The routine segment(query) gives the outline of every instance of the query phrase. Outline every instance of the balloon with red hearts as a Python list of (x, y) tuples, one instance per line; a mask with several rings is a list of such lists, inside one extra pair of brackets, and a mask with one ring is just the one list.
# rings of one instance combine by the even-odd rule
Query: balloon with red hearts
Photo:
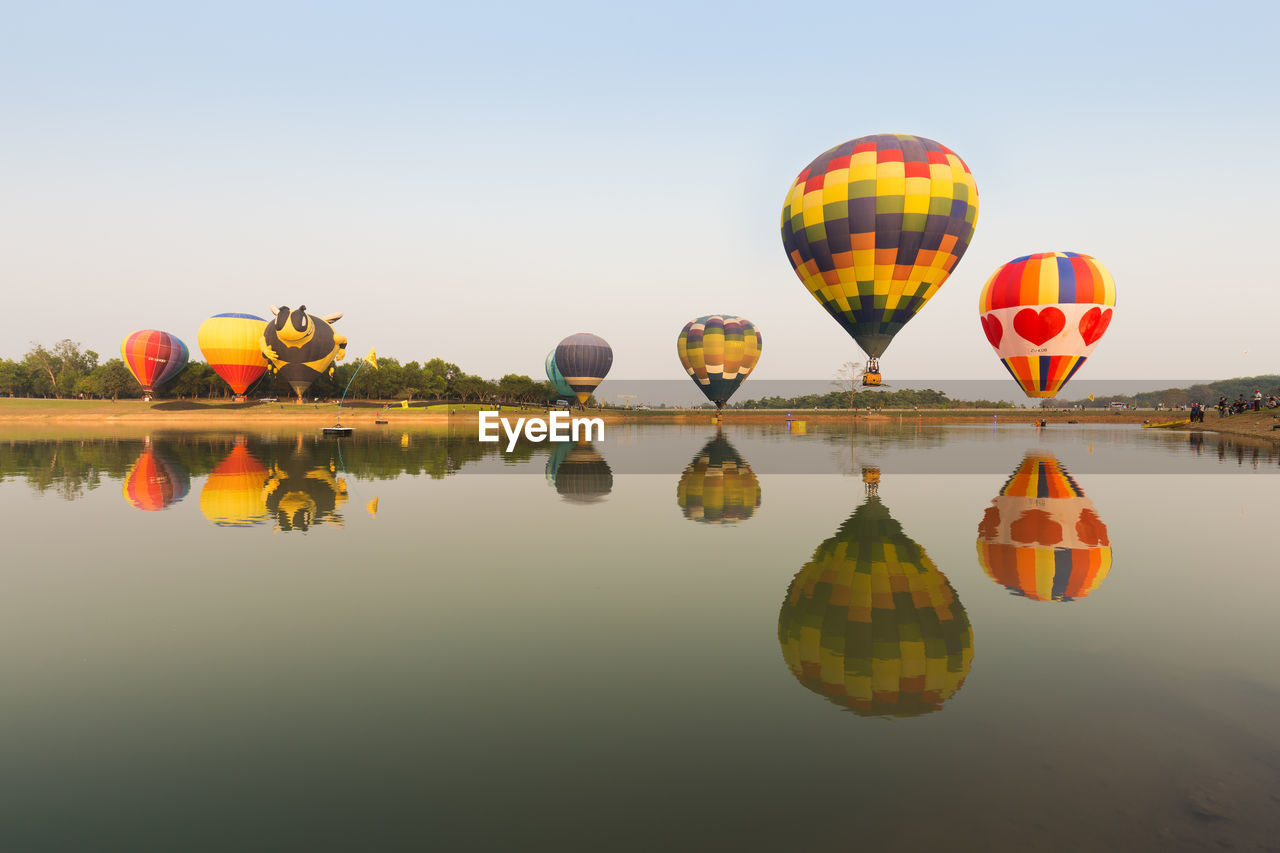
[(1057, 396), (1067, 381), (1078, 371), (1109, 327), (1115, 308), (1115, 284), (1110, 272), (1092, 256), (1070, 252), (1046, 252), (1019, 257), (999, 267), (984, 286), (978, 305), (983, 333), (1013, 378), (1030, 398), (1051, 398)]
[(1087, 597), (1107, 577), (1113, 562), (1108, 532), (1092, 502), (1056, 457), (1045, 453), (1028, 453), (1012, 474), (979, 521), (976, 546), (979, 563), (987, 575), (1016, 595), (1030, 600), (1067, 602)]

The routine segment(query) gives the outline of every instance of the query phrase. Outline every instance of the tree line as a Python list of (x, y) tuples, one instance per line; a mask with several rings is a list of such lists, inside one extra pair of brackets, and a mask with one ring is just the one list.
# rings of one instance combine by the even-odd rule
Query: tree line
[(1047, 401), (1054, 406), (1064, 406), (1088, 408), (1105, 408), (1112, 402), (1119, 402), (1139, 408), (1153, 408), (1159, 405), (1169, 408), (1189, 405), (1195, 401), (1211, 407), (1222, 396), (1234, 401), (1239, 395), (1251, 400), (1255, 390), (1261, 390), (1264, 395), (1280, 394), (1280, 375), (1261, 375), (1250, 377), (1240, 377), (1197, 384), (1181, 388), (1170, 388), (1127, 395), (1098, 396), (1094, 401), (1087, 398), (1065, 401)]
[[(496, 400), (531, 405), (548, 405), (560, 397), (550, 382), (512, 373), (495, 380), (464, 372), (459, 366), (439, 358), (401, 363), (395, 358), (378, 357), (378, 370), (360, 369), (360, 359), (336, 365), (332, 375), (320, 375), (308, 390), (306, 396), (324, 399), (339, 398), (350, 381), (349, 397), (368, 399), (436, 399), (478, 403)], [(101, 362), (99, 354), (65, 338), (49, 348), (37, 343), (19, 360), (0, 359), (0, 396), (50, 398), (129, 399), (143, 397), (142, 389), (120, 357)], [(229, 399), (234, 395), (229, 385), (204, 361), (191, 361), (152, 395), (158, 399)], [(250, 398), (294, 396), (286, 381), (266, 372), (248, 391)]]
[(792, 397), (771, 396), (758, 399), (745, 400), (730, 407), (744, 409), (839, 409), (924, 408), (931, 409), (976, 408), (1016, 408), (1012, 402), (982, 400), (968, 401), (952, 400), (945, 393), (928, 389), (903, 389), (890, 391), (878, 390), (854, 391), (841, 389), (822, 394), (811, 394)]

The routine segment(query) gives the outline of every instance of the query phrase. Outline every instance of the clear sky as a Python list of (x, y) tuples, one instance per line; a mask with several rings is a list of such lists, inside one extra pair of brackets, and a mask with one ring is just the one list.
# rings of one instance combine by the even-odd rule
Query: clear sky
[(895, 340), (883, 359), (886, 378), (1004, 378), (977, 322), (977, 292), (998, 264), (1031, 251), (1073, 250), (1098, 256), (1117, 280), (1117, 318), (1079, 379), (1212, 378), (1280, 371), (1280, 298), (1277, 293), (1279, 11), (1273, 4), (1083, 3), (317, 3), (54, 3), (8, 3), (0, 31), (0, 356), (70, 337), (110, 358), (127, 332), (147, 327), (173, 331), (195, 349), (195, 329), (208, 314), (304, 303), (316, 313), (346, 312), (339, 326), (359, 354), (369, 347), (404, 360), (441, 356), (489, 378), (511, 371), (540, 375), (545, 352), (570, 332), (594, 331), (612, 342), (619, 378), (680, 377), (673, 344), (682, 324), (701, 313), (734, 312), (754, 320), (766, 339), (758, 378), (825, 378), (862, 353), (807, 293), (786, 262), (779, 234), (780, 205), (796, 173), (824, 149), (862, 134), (908, 131), (941, 141), (968, 161), (982, 201), (974, 243), (946, 285)]

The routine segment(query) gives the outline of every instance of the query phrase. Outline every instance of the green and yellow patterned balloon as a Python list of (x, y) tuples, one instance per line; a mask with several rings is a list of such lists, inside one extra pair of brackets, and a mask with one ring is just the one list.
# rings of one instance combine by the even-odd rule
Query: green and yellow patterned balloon
[(749, 519), (761, 504), (761, 491), (757, 477), (728, 440), (719, 434), (706, 444), (685, 470), (677, 486), (677, 502), (687, 519), (699, 522), (716, 524), (731, 523)]
[(876, 495), (869, 497), (833, 536), (822, 543), (793, 580), (779, 615), (778, 635), (786, 664), (804, 686), (861, 716), (909, 717), (936, 711), (961, 687), (973, 660), (973, 633), (967, 616), (951, 585), (918, 544), (906, 536)]

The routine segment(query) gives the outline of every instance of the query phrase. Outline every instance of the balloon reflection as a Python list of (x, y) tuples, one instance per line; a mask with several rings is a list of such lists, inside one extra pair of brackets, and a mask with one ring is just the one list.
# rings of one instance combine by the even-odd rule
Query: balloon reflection
[(987, 509), (978, 527), (977, 554), (985, 573), (1016, 595), (1039, 601), (1070, 601), (1090, 595), (1107, 575), (1113, 560), (1106, 526), (1102, 523), (1090, 501), (1054, 455), (1028, 454)]
[(201, 492), (200, 506), (203, 515), (215, 525), (227, 527), (246, 527), (265, 522), (268, 517), (264, 487), (268, 474), (266, 466), (239, 441), (211, 473)]
[(570, 443), (562, 442), (555, 444), (546, 468), (547, 478), (566, 501), (581, 503), (591, 503), (601, 500), (612, 491), (613, 481), (612, 469), (591, 442)]
[(761, 503), (761, 490), (757, 477), (733, 446), (723, 435), (717, 434), (699, 452), (685, 469), (677, 486), (677, 502), (687, 519), (705, 523), (734, 523), (750, 518)]
[(123, 497), (137, 508), (146, 511), (156, 511), (164, 509), (186, 496), (190, 487), (190, 479), (184, 468), (159, 452), (148, 442), (144, 449), (124, 478)]
[(315, 455), (299, 441), (298, 447), (282, 464), (280, 460), (273, 460), (263, 488), (266, 508), (275, 518), (277, 529), (284, 531), (296, 530), (307, 531), (311, 526), (324, 524), (341, 527), (345, 523), (337, 510), (348, 500), (346, 480), (338, 475), (335, 460)]
[(918, 544), (906, 536), (874, 493), (863, 503), (832, 537), (823, 542), (792, 581), (779, 616), (778, 634), (785, 662), (802, 685), (861, 716), (909, 717), (936, 711), (960, 688), (972, 665), (973, 633), (966, 613), (951, 585)]

